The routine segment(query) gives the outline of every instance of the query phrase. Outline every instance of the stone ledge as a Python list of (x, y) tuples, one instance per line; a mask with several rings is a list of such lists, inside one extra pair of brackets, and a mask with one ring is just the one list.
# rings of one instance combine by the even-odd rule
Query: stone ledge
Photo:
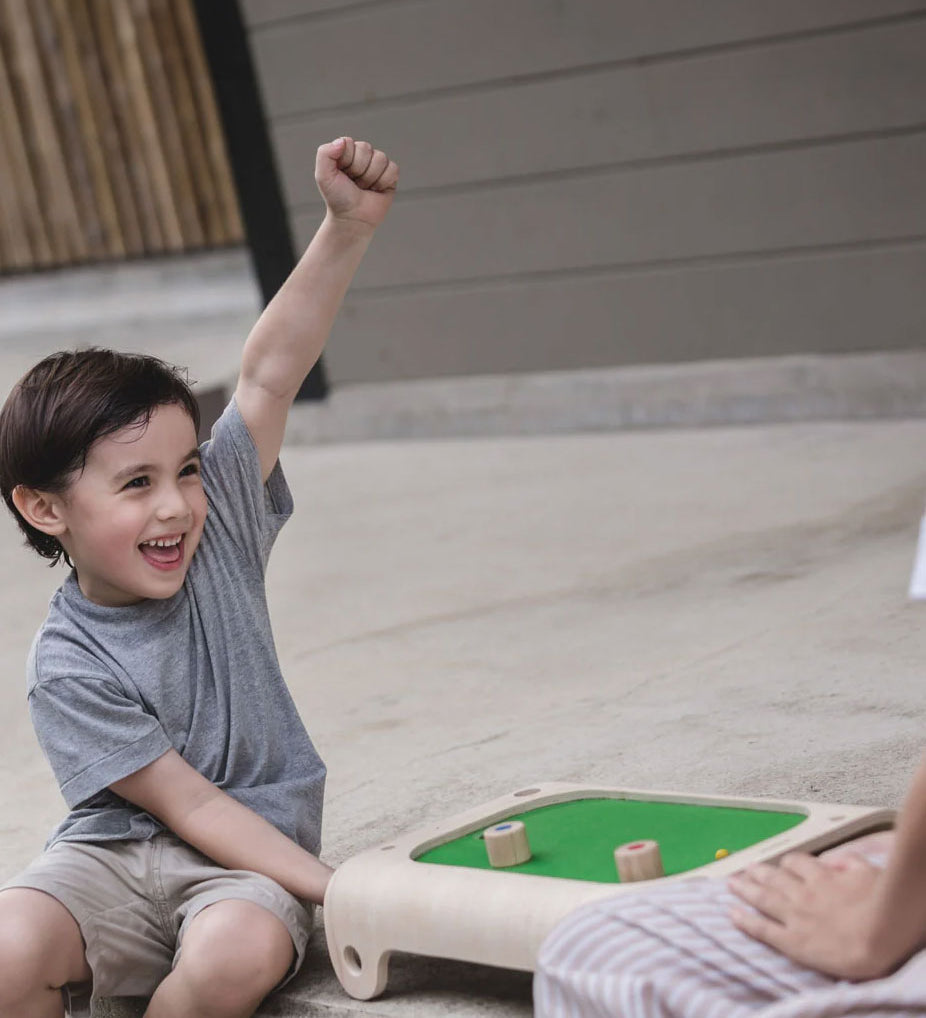
[(298, 403), (291, 412), (286, 441), (301, 444), (412, 438), (448, 438), (750, 424), (792, 421), (921, 417), (926, 415), (926, 352), (917, 350), (882, 353), (764, 358), (531, 374), (449, 378), (335, 387), (325, 403)]

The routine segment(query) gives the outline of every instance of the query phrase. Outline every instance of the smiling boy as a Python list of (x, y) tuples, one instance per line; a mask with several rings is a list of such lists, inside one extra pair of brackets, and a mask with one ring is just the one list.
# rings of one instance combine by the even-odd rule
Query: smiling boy
[(293, 508), (278, 458), (290, 405), (302, 380), (320, 353), (349, 282), (392, 199), (399, 170), (382, 151), (344, 137), (318, 149), (316, 178), (327, 213), (310, 247), (247, 338), (234, 397), (203, 446), (197, 448), (198, 409), (181, 374), (154, 358), (94, 350), (57, 354), (42, 361), (13, 389), (0, 415), (0, 491), (33, 549), (54, 563), (62, 559), (74, 567), (52, 601), (28, 659), (30, 715), (70, 811), (36, 861), (0, 891), (0, 1018), (88, 1014), (90, 995), (150, 995), (148, 1018), (244, 1018), (300, 965), (311, 927), (313, 903), (321, 903), (331, 870), (318, 859), (324, 771), (280, 674), (266, 603), (263, 575), (274, 539)]

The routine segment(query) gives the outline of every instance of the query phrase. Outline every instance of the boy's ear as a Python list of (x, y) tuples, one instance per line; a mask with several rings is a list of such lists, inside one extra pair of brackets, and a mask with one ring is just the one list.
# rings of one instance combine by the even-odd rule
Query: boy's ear
[(17, 510), (29, 524), (48, 535), (58, 537), (67, 529), (61, 511), (61, 499), (57, 496), (18, 484), (12, 491), (12, 500)]

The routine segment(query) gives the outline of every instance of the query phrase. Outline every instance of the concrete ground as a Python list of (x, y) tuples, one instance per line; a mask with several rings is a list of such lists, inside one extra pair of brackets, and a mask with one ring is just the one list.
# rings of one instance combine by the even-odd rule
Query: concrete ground
[[(926, 651), (925, 606), (906, 599), (918, 523), (926, 497), (926, 419), (821, 421), (618, 432), (535, 434), (305, 444), (296, 425), (283, 459), (298, 506), (271, 559), (269, 593), (282, 665), (300, 710), (329, 768), (324, 857), (333, 864), (401, 832), (541, 780), (587, 781), (682, 790), (897, 805), (923, 745), (922, 674)], [(29, 861), (61, 814), (63, 805), (33, 736), (24, 701), (23, 660), (59, 576), (22, 548), (12, 523), (0, 526), (0, 666), (0, 707), (6, 719), (0, 753), (0, 880)], [(354, 1002), (339, 989), (319, 935), (302, 974), (261, 1008), (261, 1016), (530, 1015), (530, 976), (444, 961), (397, 958), (386, 996), (368, 1003)], [(0, 342), (0, 377), (6, 390), (29, 352), (52, 340), (42, 326), (33, 345)], [(140, 1003), (102, 1004), (100, 1016), (141, 1015)], [(452, 414), (452, 389), (441, 412)]]

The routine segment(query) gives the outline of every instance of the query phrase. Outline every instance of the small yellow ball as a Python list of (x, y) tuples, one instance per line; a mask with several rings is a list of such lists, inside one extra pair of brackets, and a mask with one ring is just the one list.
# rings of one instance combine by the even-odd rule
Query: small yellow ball
[(719, 860), (725, 858), (730, 855), (729, 851), (723, 848), (719, 848), (715, 853), (715, 860)]

